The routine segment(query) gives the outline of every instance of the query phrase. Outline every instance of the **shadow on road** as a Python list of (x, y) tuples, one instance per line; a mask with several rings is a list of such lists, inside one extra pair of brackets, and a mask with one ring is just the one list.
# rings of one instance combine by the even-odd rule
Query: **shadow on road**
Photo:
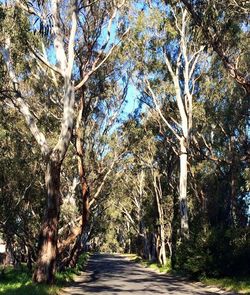
[(162, 275), (150, 270), (144, 268), (137, 264), (117, 255), (100, 254), (92, 256), (88, 264), (85, 276), (78, 279), (71, 287), (66, 290), (66, 294), (78, 295), (87, 294), (141, 294), (145, 295), (150, 294), (186, 294), (205, 295), (220, 294), (206, 289), (199, 286), (195, 286), (186, 280), (181, 278), (168, 275)]

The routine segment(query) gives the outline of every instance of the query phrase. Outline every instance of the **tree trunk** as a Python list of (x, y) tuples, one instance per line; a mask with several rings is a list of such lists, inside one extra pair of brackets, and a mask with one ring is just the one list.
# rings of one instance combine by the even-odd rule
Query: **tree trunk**
[(60, 177), (61, 163), (57, 161), (52, 161), (55, 152), (54, 151), (48, 162), (46, 171), (45, 180), (47, 191), (47, 209), (45, 215), (44, 221), (42, 227), (39, 238), (39, 244), (38, 257), (35, 270), (33, 276), (33, 281), (40, 283), (49, 283), (49, 284), (53, 282), (56, 265), (57, 251), (57, 246), (58, 224), (61, 201), (60, 188)]
[(76, 150), (78, 158), (78, 170), (81, 186), (82, 209), (82, 223), (80, 236), (78, 238), (74, 252), (71, 259), (70, 264), (72, 267), (76, 265), (79, 256), (81, 252), (82, 238), (88, 227), (89, 213), (89, 188), (87, 182), (85, 167), (84, 162), (84, 150), (83, 135), (83, 131), (81, 127), (84, 108), (84, 92), (81, 97), (78, 114), (76, 125)]
[(30, 272), (32, 269), (32, 258), (31, 249), (30, 251), (29, 247), (27, 247), (27, 267)]
[(181, 149), (180, 157), (180, 172), (179, 193), (179, 203), (180, 207), (181, 227), (181, 236), (184, 238), (189, 238), (189, 231), (188, 216), (187, 195), (187, 153), (186, 142), (185, 137), (182, 137), (180, 141), (180, 151)]
[(79, 235), (71, 252), (71, 255), (69, 265), (71, 267), (75, 267), (77, 263), (79, 256), (82, 252), (82, 243), (81, 238), (82, 240), (82, 235)]
[(82, 120), (84, 108), (84, 94), (83, 92), (80, 101), (77, 119), (76, 124), (76, 150), (78, 161), (78, 172), (81, 185), (81, 192), (82, 206), (81, 210), (82, 216), (81, 232), (79, 234), (76, 238), (74, 246), (73, 246), (67, 259), (65, 260), (67, 265), (70, 265), (71, 267), (75, 267), (79, 256), (81, 252), (82, 242), (82, 238), (88, 227), (89, 213), (89, 187), (88, 187), (86, 175), (84, 163), (84, 156), (83, 135), (83, 131), (81, 127), (82, 125)]
[[(166, 259), (166, 251), (165, 238), (164, 221), (162, 217), (162, 211), (160, 214), (159, 223), (160, 223), (158, 232), (159, 236), (158, 245), (158, 253), (157, 257), (158, 261), (161, 265), (166, 265), (167, 260)], [(162, 210), (161, 206), (158, 210)]]
[(123, 252), (130, 254), (131, 252), (131, 244), (130, 229), (130, 223), (127, 221), (126, 223), (128, 236), (127, 240), (125, 242), (125, 251)]
[(15, 259), (14, 258), (14, 252), (13, 254), (14, 250), (13, 252), (12, 242), (7, 239), (6, 242), (6, 253), (4, 261), (4, 265), (7, 265), (14, 264)]
[(151, 247), (150, 251), (151, 255), (150, 261), (154, 262), (156, 261), (157, 249), (157, 236), (154, 232), (152, 233), (151, 234)]
[(150, 254), (148, 242), (148, 236), (146, 230), (144, 233), (143, 247), (144, 251), (144, 255), (145, 259), (149, 260), (150, 256)]
[(173, 193), (173, 216), (171, 225), (172, 229), (171, 236), (171, 244), (172, 252), (170, 257), (171, 259), (171, 265), (172, 269), (175, 269), (176, 265), (176, 256), (177, 240), (179, 224), (178, 223), (179, 210), (178, 201), (178, 197), (176, 193), (174, 191)]
[(158, 233), (159, 235), (157, 257), (159, 262), (161, 265), (165, 265), (166, 263), (166, 255), (165, 238), (164, 219), (164, 217), (162, 205), (162, 196), (161, 185), (159, 177), (160, 176), (154, 175), (154, 180), (155, 194), (157, 206), (158, 219), (159, 225)]
[(229, 209), (229, 222), (230, 224), (235, 226), (237, 222), (237, 179), (238, 171), (237, 171), (239, 163), (237, 161), (235, 147), (235, 137), (231, 135), (230, 140), (230, 144), (229, 149), (231, 156), (230, 179), (231, 177), (230, 182)]

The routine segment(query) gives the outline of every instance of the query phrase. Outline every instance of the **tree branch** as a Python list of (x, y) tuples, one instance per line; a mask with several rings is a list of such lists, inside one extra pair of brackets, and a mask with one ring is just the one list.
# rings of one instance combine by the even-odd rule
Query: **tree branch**
[(4, 48), (4, 56), (9, 75), (13, 85), (14, 90), (16, 97), (11, 99), (13, 104), (19, 111), (24, 117), (29, 128), (32, 134), (39, 145), (42, 153), (43, 155), (47, 155), (50, 151), (50, 149), (48, 145), (44, 135), (39, 129), (36, 123), (36, 119), (34, 115), (32, 114), (30, 110), (30, 106), (24, 100), (18, 88), (19, 88), (19, 83), (12, 65), (12, 63), (10, 55), (10, 38), (8, 37), (7, 36)]
[(164, 116), (161, 111), (160, 107), (157, 102), (157, 99), (152, 89), (148, 80), (146, 80), (146, 84), (149, 91), (151, 95), (151, 97), (152, 97), (156, 108), (160, 116), (169, 129), (171, 130), (178, 140), (180, 140), (180, 137), (168, 121)]

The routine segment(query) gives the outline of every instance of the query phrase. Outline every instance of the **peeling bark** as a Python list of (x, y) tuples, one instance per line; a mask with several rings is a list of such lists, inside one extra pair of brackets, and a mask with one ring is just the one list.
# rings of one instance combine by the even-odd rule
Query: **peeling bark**
[[(81, 187), (81, 199), (82, 203), (81, 212), (81, 225), (75, 228), (71, 235), (67, 239), (67, 240), (62, 243), (59, 249), (60, 256), (64, 257), (60, 264), (60, 268), (64, 268), (70, 265), (71, 267), (75, 266), (80, 253), (81, 253), (82, 237), (86, 231), (89, 217), (89, 188), (87, 182), (86, 174), (84, 164), (84, 153), (82, 128), (81, 127), (82, 123), (82, 119), (84, 108), (84, 99), (83, 94), (79, 104), (78, 114), (76, 124), (76, 150), (78, 162), (78, 171)], [(69, 248), (69, 252), (66, 257), (64, 252)], [(73, 247), (70, 247), (72, 244), (73, 243)]]
[(38, 257), (35, 270), (33, 276), (33, 281), (40, 283), (44, 282), (49, 283), (53, 283), (56, 264), (57, 250), (58, 221), (60, 209), (61, 202), (60, 187), (60, 175), (61, 163), (55, 162), (49, 160), (47, 167), (46, 174), (45, 178), (48, 195), (47, 196), (47, 208), (41, 230), (39, 238), (39, 250)]
[(82, 94), (80, 102), (77, 120), (76, 125), (76, 149), (78, 161), (78, 172), (81, 185), (81, 190), (82, 206), (81, 210), (82, 216), (81, 231), (77, 237), (76, 242), (74, 246), (71, 251), (69, 258), (69, 264), (72, 268), (76, 265), (78, 258), (81, 252), (82, 238), (87, 229), (88, 225), (89, 215), (89, 187), (88, 187), (86, 175), (84, 163), (84, 159), (83, 134), (81, 126), (84, 107), (84, 98)]

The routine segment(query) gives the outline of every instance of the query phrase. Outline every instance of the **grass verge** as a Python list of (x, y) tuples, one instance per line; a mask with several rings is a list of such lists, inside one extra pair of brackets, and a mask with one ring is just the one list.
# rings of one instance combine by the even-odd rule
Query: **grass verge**
[(148, 268), (155, 270), (161, 273), (170, 273), (171, 271), (171, 264), (170, 259), (167, 259), (167, 263), (164, 266), (159, 264), (155, 262), (151, 262), (147, 260), (142, 259), (141, 257), (134, 254), (129, 254), (127, 255), (126, 255), (130, 260), (134, 262), (139, 263), (145, 267)]
[[(246, 294), (250, 295), (250, 277), (246, 278), (242, 277), (238, 278), (234, 277), (220, 278), (207, 278), (203, 277), (205, 278), (200, 278), (200, 281), (206, 285), (216, 286), (217, 287), (242, 294)], [(154, 263), (144, 260), (140, 257), (135, 254), (126, 254), (125, 256), (131, 260), (144, 266), (162, 273), (167, 273), (175, 275), (182, 275), (184, 274), (173, 272), (171, 268), (170, 260), (167, 260), (167, 264), (164, 266), (162, 266), (154, 262)], [(187, 275), (186, 273), (185, 276)]]
[(211, 285), (225, 289), (229, 291), (233, 291), (242, 294), (250, 294), (250, 278), (248, 277), (249, 278), (239, 277), (241, 278), (233, 277), (229, 277), (225, 278), (201, 278), (201, 282), (207, 285)]
[(87, 262), (90, 253), (85, 253), (80, 256), (76, 267), (67, 269), (63, 272), (56, 273), (55, 284), (51, 285), (39, 284), (34, 284), (32, 281), (32, 273), (24, 266), (20, 267), (20, 269), (15, 269), (12, 267), (7, 267), (1, 275), (0, 273), (0, 294), (11, 295), (17, 294), (22, 295), (54, 295), (59, 293), (59, 290), (74, 280), (74, 276), (79, 274), (84, 268)]

